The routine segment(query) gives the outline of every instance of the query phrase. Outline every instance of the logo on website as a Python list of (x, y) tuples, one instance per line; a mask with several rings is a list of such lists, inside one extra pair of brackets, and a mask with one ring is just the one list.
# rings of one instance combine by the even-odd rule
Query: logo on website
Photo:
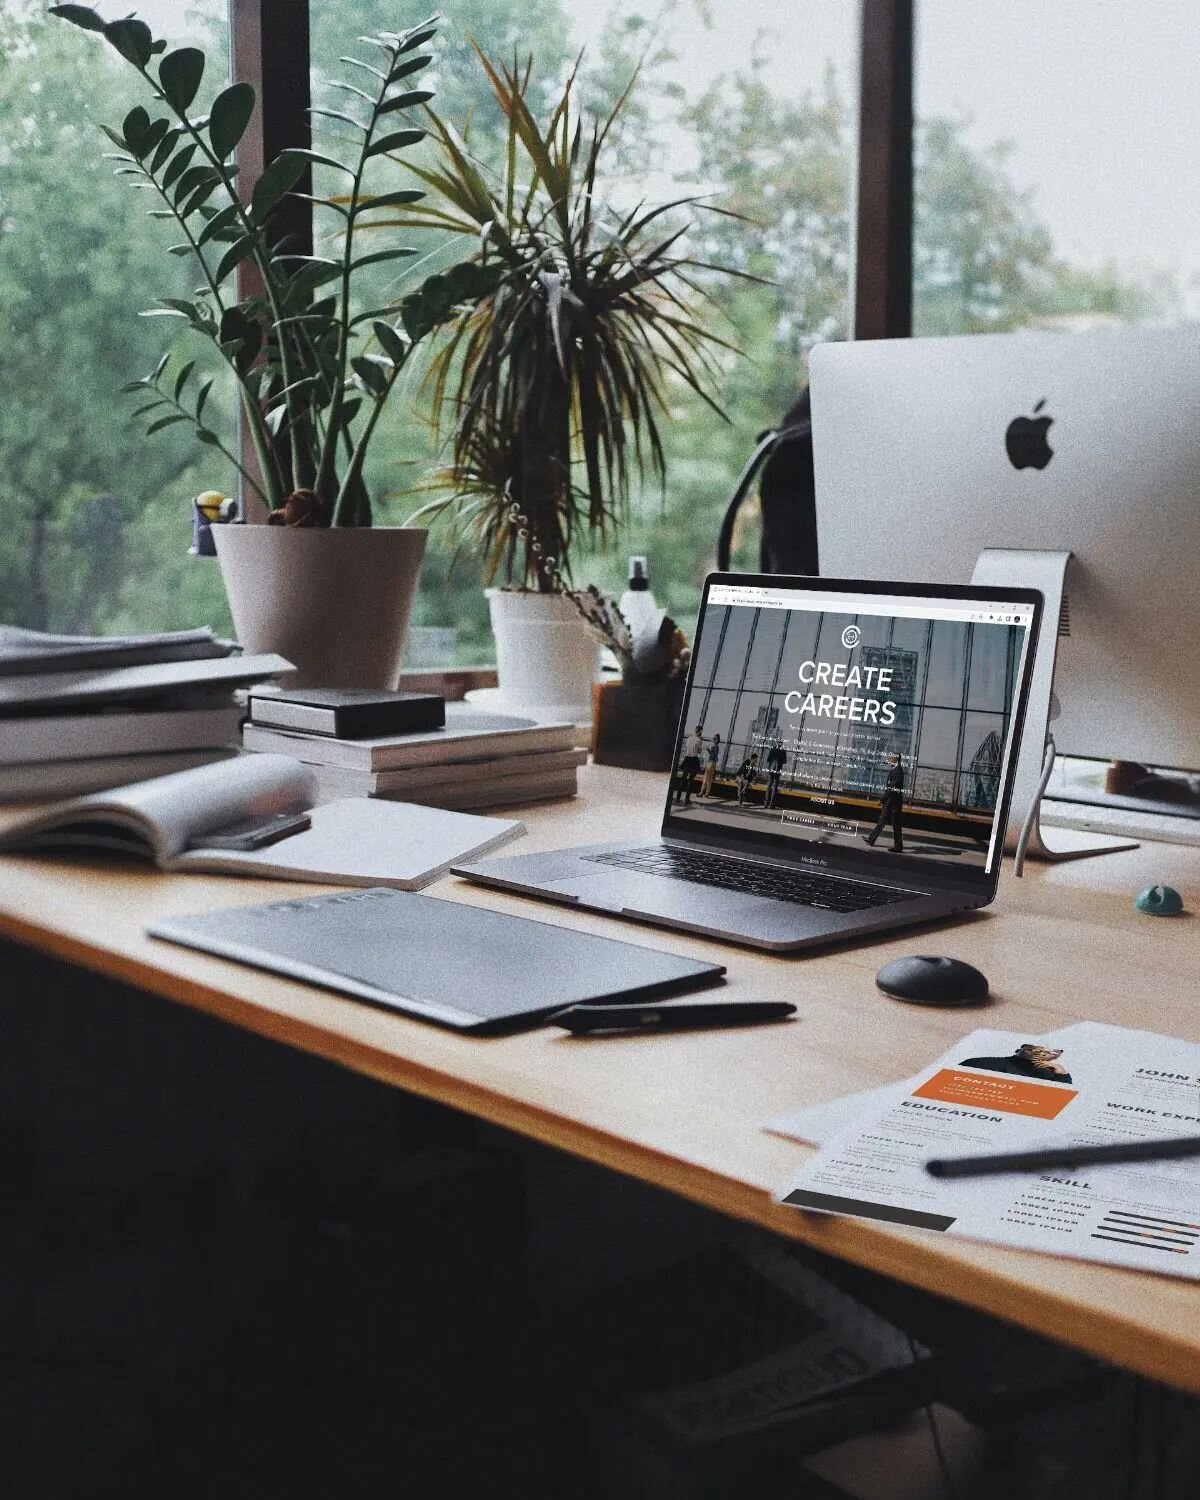
[(841, 637), (842, 645), (850, 650), (857, 647), (862, 637), (861, 629), (854, 623), (844, 628)]

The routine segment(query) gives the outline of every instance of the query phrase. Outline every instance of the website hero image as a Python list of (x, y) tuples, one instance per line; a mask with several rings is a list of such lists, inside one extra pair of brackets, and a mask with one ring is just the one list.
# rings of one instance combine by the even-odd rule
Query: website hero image
[(787, 835), (817, 843), (985, 867), (989, 859), (1032, 610), (1010, 604), (879, 595), (869, 601), (812, 591), (713, 585), (702, 618), (671, 794), (673, 818)]

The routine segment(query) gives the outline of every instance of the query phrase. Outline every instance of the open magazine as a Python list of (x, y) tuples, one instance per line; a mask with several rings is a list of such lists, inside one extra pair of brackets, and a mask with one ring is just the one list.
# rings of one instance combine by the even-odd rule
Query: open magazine
[[(244, 875), (333, 884), (417, 889), (446, 872), (452, 864), (487, 852), (523, 834), (525, 826), (519, 821), (465, 814), (410, 804), (350, 798), (315, 807), (316, 783), (309, 768), (285, 756), (247, 755), (60, 803), (8, 824), (0, 834), (0, 852), (109, 850), (144, 857), (165, 871)], [(194, 843), (248, 823), (308, 812), (310, 825), (260, 849), (195, 848)]]

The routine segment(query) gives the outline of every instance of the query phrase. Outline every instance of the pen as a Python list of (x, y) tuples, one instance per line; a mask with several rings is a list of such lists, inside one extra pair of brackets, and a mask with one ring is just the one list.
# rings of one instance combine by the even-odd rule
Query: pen
[(1093, 1146), (1081, 1145), (1008, 1154), (984, 1155), (932, 1160), (926, 1163), (926, 1172), (937, 1178), (958, 1178), (1105, 1164), (1186, 1158), (1200, 1155), (1200, 1135), (1157, 1139), (1146, 1139)]
[(784, 1019), (796, 1011), (795, 1005), (784, 1002), (709, 1002), (674, 1005), (638, 1004), (626, 1005), (580, 1004), (551, 1015), (548, 1021), (577, 1035), (606, 1032), (661, 1032), (745, 1025)]

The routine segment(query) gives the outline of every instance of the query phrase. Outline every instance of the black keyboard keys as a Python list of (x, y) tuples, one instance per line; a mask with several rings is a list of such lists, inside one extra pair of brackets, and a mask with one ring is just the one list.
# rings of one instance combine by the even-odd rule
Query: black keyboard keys
[(661, 845), (584, 856), (588, 861), (686, 882), (747, 893), (791, 904), (805, 905), (841, 913), (854, 912), (912, 899), (917, 893), (822, 875), (808, 870), (792, 869), (725, 856)]

